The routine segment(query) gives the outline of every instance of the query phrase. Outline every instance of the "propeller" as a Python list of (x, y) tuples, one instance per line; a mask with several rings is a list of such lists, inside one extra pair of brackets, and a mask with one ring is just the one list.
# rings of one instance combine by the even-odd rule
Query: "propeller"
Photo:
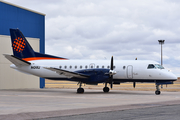
[(136, 86), (136, 82), (133, 82), (133, 86), (135, 89)]
[(109, 74), (110, 76), (109, 83), (112, 90), (113, 84), (113, 75), (116, 74), (116, 71), (112, 70), (114, 69), (113, 60), (113, 55), (111, 58), (111, 64)]

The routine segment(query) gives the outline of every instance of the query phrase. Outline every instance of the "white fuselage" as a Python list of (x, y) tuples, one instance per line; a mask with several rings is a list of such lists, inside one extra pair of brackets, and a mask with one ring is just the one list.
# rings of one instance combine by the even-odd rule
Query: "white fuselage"
[[(152, 68), (154, 69), (148, 69), (148, 65), (151, 64), (160, 64), (156, 62), (148, 60), (114, 60), (114, 71), (116, 71), (116, 74), (112, 78), (116, 81), (133, 82), (133, 80), (137, 82), (150, 82), (158, 80), (167, 81), (165, 80), (170, 80), (174, 81), (178, 78), (172, 73), (168, 70), (164, 69)], [(51, 79), (62, 80), (67, 78), (66, 76), (57, 74), (56, 72), (45, 69), (44, 67), (52, 67), (69, 71), (73, 71), (73, 72), (84, 69), (101, 68), (111, 69), (110, 68), (110, 61), (108, 60), (36, 60), (32, 61), (28, 61), (32, 64), (29, 66), (16, 67), (15, 65), (11, 65), (11, 67), (17, 70), (25, 73), (34, 75), (39, 77)]]

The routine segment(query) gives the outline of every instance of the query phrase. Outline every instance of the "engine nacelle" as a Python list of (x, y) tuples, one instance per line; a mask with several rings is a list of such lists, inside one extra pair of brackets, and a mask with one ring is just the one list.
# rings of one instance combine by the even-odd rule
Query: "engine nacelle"
[(90, 84), (97, 83), (101, 83), (105, 82), (109, 79), (109, 75), (108, 72), (109, 74), (109, 69), (85, 69), (77, 71), (76, 72), (84, 74), (90, 76), (88, 79), (83, 79), (82, 81), (85, 83)]

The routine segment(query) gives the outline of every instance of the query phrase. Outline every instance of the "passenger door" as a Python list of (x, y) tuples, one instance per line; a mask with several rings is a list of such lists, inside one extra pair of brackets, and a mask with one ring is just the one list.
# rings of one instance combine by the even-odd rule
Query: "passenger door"
[(132, 65), (128, 65), (127, 68), (127, 78), (129, 79), (133, 79), (133, 66)]

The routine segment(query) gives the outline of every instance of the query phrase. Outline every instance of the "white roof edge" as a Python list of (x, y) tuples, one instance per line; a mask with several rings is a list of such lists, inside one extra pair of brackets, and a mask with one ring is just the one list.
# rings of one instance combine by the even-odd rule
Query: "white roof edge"
[(21, 6), (17, 5), (14, 4), (3, 0), (0, 0), (0, 2), (4, 2), (3, 3), (11, 5), (25, 10), (39, 14), (45, 16), (46, 14), (35, 11)]

